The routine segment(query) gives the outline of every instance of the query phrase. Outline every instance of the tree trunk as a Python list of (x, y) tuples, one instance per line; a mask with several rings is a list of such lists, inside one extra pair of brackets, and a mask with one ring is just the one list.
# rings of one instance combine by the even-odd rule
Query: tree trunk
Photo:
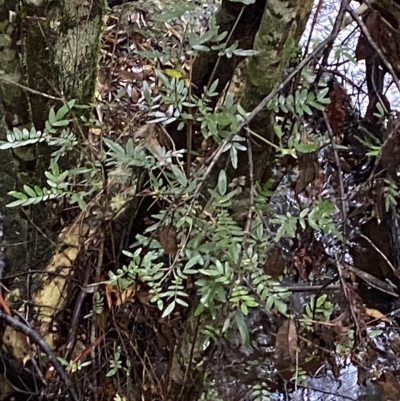
[[(100, 41), (106, 7), (105, 0), (94, 0), (42, 1), (25, 0), (20, 6), (13, 21), (9, 23), (8, 1), (0, 3), (0, 32), (2, 43), (0, 54), (1, 65), (0, 140), (5, 140), (7, 130), (33, 126), (38, 130), (43, 130), (51, 107), (60, 108), (67, 100), (76, 99), (78, 104), (88, 104), (93, 100), (100, 49)], [(3, 208), (10, 200), (6, 193), (25, 184), (47, 187), (44, 173), (49, 167), (50, 152), (47, 146), (32, 145), (10, 150), (1, 151), (0, 176), (0, 202), (5, 221), (6, 261), (6, 273), (22, 273), (31, 270), (49, 270), (70, 275), (73, 261), (79, 250), (79, 233), (71, 227), (65, 229), (61, 237), (60, 210), (55, 210), (52, 202), (42, 202), (38, 205), (24, 208), (20, 215), (13, 209)], [(30, 299), (33, 303), (45, 305), (47, 310), (36, 309), (37, 327), (40, 331), (47, 330), (54, 311), (61, 307), (67, 296), (64, 286), (67, 279), (44, 275), (35, 275), (27, 290), (24, 276), (12, 284), (8, 283), (11, 287), (20, 287), (7, 299), (12, 307), (18, 308), (22, 299)], [(25, 339), (7, 327), (3, 339), (15, 356), (21, 358), (28, 353)], [(63, 167), (76, 166), (76, 160), (69, 159)], [(54, 251), (63, 246), (61, 253)], [(48, 259), (55, 254), (50, 264)]]
[[(216, 23), (219, 27), (219, 33), (226, 32), (231, 36), (227, 46), (228, 47), (232, 45), (236, 40), (238, 43), (238, 48), (246, 50), (253, 48), (254, 41), (260, 25), (267, 1), (265, 0), (256, 0), (254, 4), (246, 6), (242, 4), (224, 0), (216, 16)], [(202, 52), (196, 60), (193, 67), (192, 79), (197, 89), (195, 94), (201, 94), (205, 86), (212, 83), (215, 79), (219, 80), (216, 92), (222, 93), (227, 84), (232, 78), (234, 72), (237, 66), (243, 59), (243, 57), (233, 55), (233, 58), (222, 57), (218, 57), (218, 51), (212, 51), (210, 52)]]
[[(399, 285), (398, 275), (391, 268), (399, 269), (400, 260), (400, 238), (397, 207), (392, 204), (386, 212), (385, 209), (383, 195), (383, 184), (371, 189), (371, 196), (375, 202), (375, 208), (379, 217), (369, 219), (360, 227), (364, 238), (359, 238), (357, 246), (350, 248), (356, 266), (375, 277), (384, 281), (388, 279)], [(398, 29), (400, 25), (400, 5), (392, 0), (376, 0), (371, 6), (378, 12), (368, 15), (364, 20), (372, 39), (377, 45), (386, 59), (391, 65), (398, 77), (400, 73), (400, 53)], [(376, 111), (376, 104), (380, 99), (386, 99), (382, 88), (375, 83), (368, 88), (370, 97), (368, 106), (370, 123), (376, 136), (385, 143), (382, 150), (382, 156), (377, 171), (382, 171), (380, 178), (386, 177), (398, 184), (397, 172), (399, 167), (398, 156), (398, 128), (395, 128), (394, 121), (389, 121), (386, 127), (372, 116)], [(382, 61), (365, 37), (361, 36), (357, 46), (356, 53), (359, 59), (367, 58), (376, 62), (375, 70), (382, 68), (383, 74), (387, 74), (387, 70)], [(363, 297), (366, 303), (377, 307), (376, 300), (381, 299), (381, 311), (390, 312), (390, 306), (394, 300), (387, 299), (379, 292), (367, 285), (363, 285), (361, 289)], [(367, 81), (375, 79), (366, 68)], [(368, 18), (375, 18), (375, 24), (370, 24)], [(387, 261), (391, 262), (392, 268)]]
[[(272, 90), (281, 81), (282, 75), (303, 33), (313, 5), (313, 0), (292, 0), (288, 1), (275, 0), (268, 1), (253, 49), (260, 51), (258, 55), (251, 57), (244, 69), (245, 80), (244, 91), (241, 102), (246, 111), (252, 111)], [(254, 181), (268, 181), (273, 155), (271, 146), (254, 138), (256, 143), (253, 147)], [(250, 129), (270, 142), (274, 142), (274, 114), (270, 111), (264, 110), (257, 114), (250, 124)], [(245, 175), (248, 179), (248, 157), (242, 152), (237, 172), (231, 172), (237, 176)]]

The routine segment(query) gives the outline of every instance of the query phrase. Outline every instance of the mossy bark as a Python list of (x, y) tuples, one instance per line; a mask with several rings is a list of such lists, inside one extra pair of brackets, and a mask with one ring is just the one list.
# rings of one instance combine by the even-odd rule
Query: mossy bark
[[(42, 0), (28, 0), (23, 2), (18, 14), (21, 28), (21, 56), (25, 84), (36, 92), (28, 91), (32, 123), (38, 131), (43, 129), (51, 107), (59, 108), (63, 105), (45, 95), (67, 100), (76, 99), (78, 104), (88, 104), (93, 100), (99, 55), (104, 13), (106, 8), (105, 1), (79, 0), (58, 1)], [(30, 213), (31, 222), (27, 240), (35, 243), (35, 247), (29, 247), (29, 266), (37, 268), (44, 265), (49, 258), (54, 247), (52, 246), (60, 231), (57, 214), (49, 204), (44, 203), (31, 208)], [(21, 148), (25, 153), (18, 158), (19, 185), (27, 182), (41, 186), (47, 185), (44, 176), (49, 164), (49, 148), (41, 146), (33, 149)], [(71, 158), (70, 163), (75, 163)], [(29, 154), (30, 158), (25, 158)]]
[[(94, 93), (106, 5), (106, 0), (24, 0), (16, 11), (16, 17), (12, 23), (8, 22), (10, 10), (4, 5), (4, 1), (0, 0), (0, 59), (1, 69), (0, 140), (4, 140), (7, 132), (15, 127), (29, 127), (33, 125), (38, 131), (43, 129), (51, 107), (60, 108), (64, 102), (53, 99), (57, 98), (65, 100), (76, 99), (78, 104), (87, 104), (92, 101)], [(56, 272), (65, 267), (63, 264), (56, 266), (58, 254), (62, 253), (66, 246), (75, 247), (78, 243), (70, 244), (60, 240), (61, 223), (58, 209), (50, 202), (24, 208), (20, 215), (13, 209), (7, 209), (3, 206), (11, 200), (6, 193), (27, 183), (45, 186), (44, 173), (48, 168), (50, 150), (44, 146), (29, 146), (7, 151), (0, 151), (0, 201), (1, 211), (5, 217), (5, 229), (6, 249), (11, 256), (6, 260), (6, 273), (18, 273), (29, 269), (44, 270), (49, 266)], [(42, 281), (49, 276), (35, 275), (30, 286), (30, 299), (35, 300), (43, 287), (56, 280)], [(20, 347), (26, 347), (21, 338), (9, 331), (4, 334), (4, 342), (9, 341), (15, 355), (20, 357), (22, 352), (12, 341), (19, 342)], [(20, 292), (16, 292), (8, 301), (12, 307), (18, 307), (18, 301), (26, 288), (24, 277), (19, 280)], [(57, 299), (53, 305), (47, 305), (54, 311), (57, 306)], [(75, 159), (71, 158), (67, 162), (75, 166)], [(60, 292), (60, 297), (66, 298), (67, 294)], [(53, 253), (56, 255), (50, 264), (49, 261)], [(23, 244), (22, 249), (17, 249), (17, 244)], [(56, 247), (62, 251), (54, 253)], [(71, 259), (68, 266), (72, 267)], [(44, 304), (46, 300), (37, 303)], [(40, 316), (37, 321), (40, 325)]]
[[(281, 80), (285, 68), (290, 60), (291, 49), (298, 43), (307, 23), (313, 4), (313, 0), (292, 0), (288, 1), (276, 0), (269, 0), (266, 7), (254, 45), (254, 49), (260, 51), (257, 55), (250, 58), (244, 69), (245, 81), (241, 104), (250, 113), (273, 89)], [(256, 140), (257, 144), (253, 148), (254, 179), (258, 181), (269, 179), (269, 171), (272, 160), (272, 148), (264, 142)], [(256, 133), (272, 142), (274, 141), (274, 117), (271, 111), (263, 110), (251, 121), (250, 128)], [(239, 165), (238, 171), (232, 172), (236, 176), (248, 176), (248, 157), (242, 152)]]
[[(8, 131), (16, 127), (21, 127), (28, 124), (30, 120), (28, 101), (26, 94), (22, 88), (9, 82), (21, 83), (23, 74), (20, 62), (18, 44), (20, 31), (17, 17), (12, 18), (14, 10), (7, 6), (8, 3), (0, 0), (0, 99), (0, 141), (4, 141)], [(26, 222), (15, 209), (8, 209), (4, 206), (12, 200), (8, 192), (14, 189), (18, 175), (14, 161), (14, 157), (19, 158), (20, 152), (16, 150), (5, 150), (0, 152), (0, 212), (4, 218), (5, 244), (6, 266), (8, 273), (14, 273), (26, 268), (27, 255), (26, 238), (27, 227)], [(32, 160), (32, 154), (26, 154), (27, 163)]]
[[(55, 1), (44, 0), (38, 1), (25, 1), (21, 11), (23, 35), (24, 59), (28, 85), (39, 92), (67, 99), (77, 99), (80, 104), (88, 104), (93, 97), (100, 47), (100, 36), (102, 31), (105, 2), (99, 0), (95, 1), (87, 0), (82, 1), (74, 0), (65, 1), (61, 0)], [(47, 118), (49, 108), (54, 105), (54, 101), (45, 98), (39, 94), (30, 94), (33, 123), (38, 130), (42, 127)]]

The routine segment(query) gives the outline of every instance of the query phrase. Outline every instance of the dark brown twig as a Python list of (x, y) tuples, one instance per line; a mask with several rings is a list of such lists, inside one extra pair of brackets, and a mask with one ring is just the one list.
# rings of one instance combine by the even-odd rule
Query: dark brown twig
[(391, 268), (393, 272), (396, 272), (396, 269), (384, 253), (376, 246), (372, 240), (365, 235), (361, 233), (360, 237), (367, 241), (382, 257), (387, 263), (390, 268)]
[(3, 312), (0, 312), (0, 316), (6, 323), (17, 331), (24, 334), (44, 352), (49, 359), (50, 362), (66, 386), (67, 390), (74, 401), (79, 401), (78, 395), (74, 386), (57, 357), (46, 342), (42, 338), (39, 333), (30, 327), (23, 323), (18, 319)]
[(77, 338), (77, 332), (79, 323), (80, 313), (83, 305), (83, 301), (85, 300), (87, 293), (85, 288), (89, 282), (90, 275), (91, 273), (91, 269), (90, 265), (87, 265), (86, 268), (84, 280), (78, 295), (75, 301), (74, 309), (72, 314), (72, 318), (65, 351), (64, 359), (68, 361), (76, 344)]
[(347, 215), (345, 197), (346, 197), (345, 193), (345, 189), (343, 179), (343, 175), (339, 155), (335, 145), (334, 139), (334, 135), (328, 118), (325, 112), (323, 112), (324, 119), (327, 129), (330, 140), (334, 155), (335, 161), (337, 165), (338, 176), (340, 192), (341, 217), (343, 226), (343, 230), (344, 244), (346, 243), (346, 231)]
[(377, 44), (372, 38), (368, 30), (368, 29), (364, 23), (359, 17), (356, 11), (355, 11), (350, 7), (348, 7), (347, 10), (360, 28), (362, 33), (367, 40), (369, 44), (378, 55), (392, 77), (397, 88), (400, 93), (400, 84), (396, 74), (392, 66), (386, 58), (381, 50)]

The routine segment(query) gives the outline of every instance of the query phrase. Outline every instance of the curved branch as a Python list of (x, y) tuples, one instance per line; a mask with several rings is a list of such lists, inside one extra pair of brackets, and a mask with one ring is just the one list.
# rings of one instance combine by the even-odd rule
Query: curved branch
[(23, 323), (16, 318), (7, 314), (3, 312), (0, 312), (0, 316), (6, 323), (17, 331), (22, 333), (29, 337), (31, 341), (35, 343), (46, 355), (49, 359), (50, 362), (63, 381), (66, 386), (69, 393), (73, 401), (79, 401), (79, 397), (73, 384), (59, 361), (54, 353), (46, 342), (42, 338), (38, 332)]

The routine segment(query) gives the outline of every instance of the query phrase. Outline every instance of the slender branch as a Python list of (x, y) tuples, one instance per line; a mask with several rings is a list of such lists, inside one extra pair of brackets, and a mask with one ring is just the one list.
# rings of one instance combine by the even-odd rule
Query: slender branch
[(5, 312), (0, 311), (0, 316), (6, 323), (17, 331), (23, 333), (45, 353), (55, 370), (63, 381), (66, 386), (69, 393), (74, 401), (79, 401), (79, 398), (75, 388), (60, 362), (54, 353), (49, 346), (43, 339), (39, 333), (30, 327), (23, 323), (18, 319), (5, 313)]
[(3, 75), (5, 73), (2, 71), (0, 71), (0, 81), (1, 81), (8, 84), (14, 85), (28, 92), (53, 100), (64, 102), (65, 101), (61, 98), (46, 94), (42, 92), (38, 91), (14, 81), (7, 78)]
[[(242, 16), (246, 6), (244, 5), (243, 5), (236, 19), (227, 39), (226, 38), (224, 49), (223, 47), (222, 52), (226, 49), (233, 35)], [(207, 89), (210, 87), (213, 81), (216, 72), (219, 66), (221, 60), (223, 56), (221, 56), (223, 55), (219, 56), (211, 74), (207, 84)]]
[(395, 271), (396, 273), (396, 269), (390, 261), (382, 251), (374, 244), (372, 240), (363, 234), (359, 235), (368, 242), (382, 257), (387, 263), (394, 273)]
[[(4, 231), (3, 218), (2, 214), (0, 212), (0, 283), (2, 282), (5, 265), (5, 258), (3, 242)], [(0, 286), (0, 296), (4, 295), (3, 294), (3, 288), (4, 287)]]
[(306, 292), (320, 292), (321, 290), (330, 291), (337, 291), (343, 288), (342, 287), (342, 286), (338, 284), (327, 285), (329, 286), (320, 285), (300, 286), (292, 286), (286, 287), (284, 288), (293, 293)]
[[(343, 230), (344, 244), (346, 244), (346, 231), (347, 215), (345, 197), (346, 199), (343, 177), (339, 155), (335, 145), (334, 139), (334, 135), (328, 118), (325, 112), (323, 112), (324, 121), (327, 127), (328, 133), (336, 162), (338, 171), (338, 176), (340, 191), (341, 216), (343, 226)], [(344, 256), (342, 254), (342, 259)]]
[(249, 199), (248, 210), (244, 232), (242, 240), (241, 252), (238, 260), (237, 267), (240, 267), (246, 246), (247, 240), (250, 234), (250, 228), (252, 220), (253, 215), (254, 197), (255, 190), (254, 179), (254, 170), (252, 148), (250, 134), (246, 133), (247, 145), (248, 160), (249, 170), (249, 180), (250, 184), (249, 189)]
[[(94, 283), (95, 283), (92, 301), (92, 324), (90, 330), (90, 340), (92, 345), (96, 344), (96, 310), (97, 306), (96, 301), (96, 293), (98, 293), (98, 283), (100, 282), (101, 272), (103, 266), (104, 254), (105, 244), (104, 246), (105, 238), (104, 233), (105, 232), (101, 231), (100, 236), (98, 247), (99, 247), (98, 257), (96, 266), (95, 271)], [(94, 367), (96, 360), (96, 350), (93, 346), (90, 352), (91, 360)], [(97, 376), (94, 370), (92, 377), (94, 388), (97, 388)], [(94, 401), (98, 401), (99, 397), (98, 393), (96, 391), (94, 394)]]
[(369, 32), (368, 29), (364, 23), (359, 17), (356, 11), (349, 7), (348, 6), (348, 11), (354, 20), (360, 28), (362, 33), (367, 40), (369, 44), (378, 55), (392, 77), (397, 88), (400, 93), (400, 83), (394, 70), (392, 66), (386, 58), (381, 50), (375, 41), (374, 41)]

